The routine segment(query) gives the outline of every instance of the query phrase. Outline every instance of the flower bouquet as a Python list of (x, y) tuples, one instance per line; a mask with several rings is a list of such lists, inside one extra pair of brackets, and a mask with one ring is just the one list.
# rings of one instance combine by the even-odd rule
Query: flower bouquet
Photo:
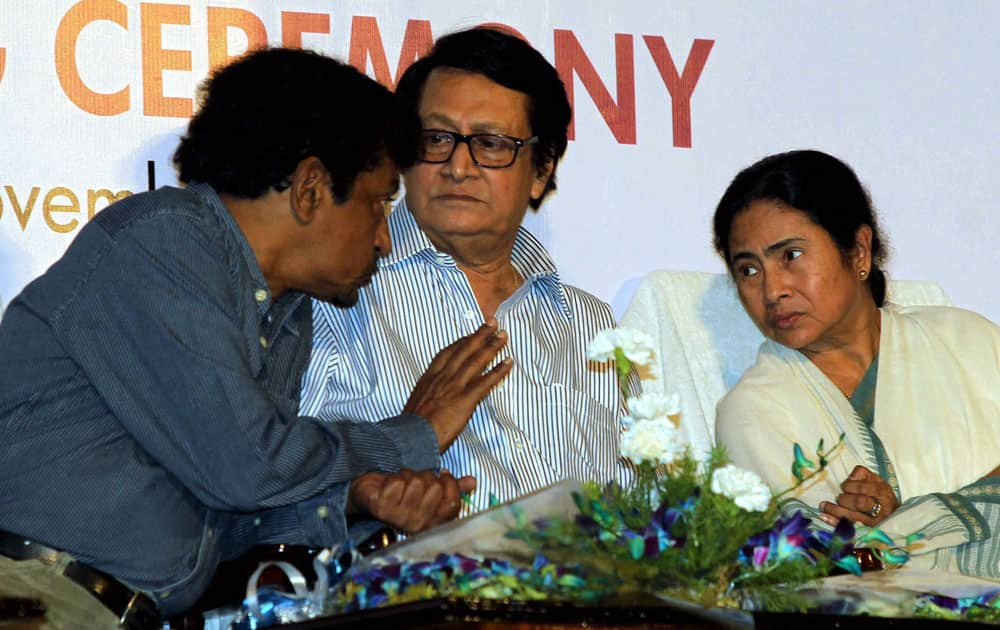
[[(517, 519), (508, 536), (523, 540), (542, 556), (561, 561), (573, 558), (585, 592), (608, 596), (642, 592), (692, 602), (704, 607), (731, 607), (748, 609), (801, 610), (807, 604), (795, 588), (836, 571), (861, 574), (861, 566), (854, 553), (856, 545), (870, 548), (886, 567), (905, 563), (908, 553), (877, 529), (856, 540), (853, 524), (843, 519), (834, 530), (816, 529), (799, 512), (782, 516), (783, 498), (822, 470), (841, 442), (826, 447), (820, 439), (813, 462), (797, 444), (792, 454), (791, 487), (775, 495), (757, 474), (728, 463), (724, 449), (716, 446), (703, 458), (695, 458), (681, 441), (679, 396), (655, 392), (627, 398), (627, 411), (620, 443), (621, 454), (635, 465), (635, 480), (630, 486), (589, 484), (575, 497), (579, 512), (573, 520)], [(591, 360), (613, 362), (626, 397), (632, 376), (638, 372), (642, 381), (658, 377), (652, 363), (652, 339), (637, 330), (617, 329), (601, 332), (592, 343), (588, 355)]]
[[(298, 593), (297, 597), (253, 591), (253, 609), (242, 612), (243, 628), (265, 627), (262, 600), (275, 621), (293, 621), (433, 598), (476, 598), (488, 600), (590, 603), (653, 597), (698, 608), (784, 611), (803, 610), (810, 604), (799, 588), (834, 571), (861, 574), (855, 548), (866, 547), (888, 568), (906, 562), (911, 539), (900, 547), (877, 529), (856, 539), (853, 524), (843, 519), (835, 529), (817, 529), (800, 513), (782, 514), (785, 496), (823, 470), (842, 442), (827, 446), (820, 439), (811, 460), (797, 444), (791, 454), (790, 488), (776, 494), (754, 473), (730, 464), (721, 446), (696, 459), (681, 439), (678, 395), (651, 393), (629, 398), (631, 386), (656, 377), (651, 338), (640, 332), (616, 328), (599, 334), (588, 349), (589, 360), (614, 363), (628, 411), (620, 441), (621, 455), (633, 463), (634, 477), (629, 484), (574, 483), (563, 494), (571, 496), (571, 505), (562, 511), (551, 509), (551, 493), (493, 508), (492, 524), (500, 514), (502, 526), (490, 534), (517, 544), (494, 556), (464, 550), (454, 530), (432, 534), (439, 547), (420, 548), (419, 537), (372, 560), (364, 559), (346, 571), (326, 553), (326, 567), (315, 567), (331, 575), (331, 590)], [(464, 528), (462, 522), (441, 527)]]

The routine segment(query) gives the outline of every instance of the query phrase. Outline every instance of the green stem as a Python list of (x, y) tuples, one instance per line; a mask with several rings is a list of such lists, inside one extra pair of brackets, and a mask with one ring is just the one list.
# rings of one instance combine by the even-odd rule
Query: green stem
[(817, 469), (804, 476), (800, 479), (795, 484), (773, 497), (776, 502), (785, 495), (790, 493), (823, 471), (827, 467), (829, 456), (842, 445), (845, 439), (845, 434), (841, 433), (838, 441), (829, 449), (825, 452), (817, 451), (816, 455), (821, 463)]

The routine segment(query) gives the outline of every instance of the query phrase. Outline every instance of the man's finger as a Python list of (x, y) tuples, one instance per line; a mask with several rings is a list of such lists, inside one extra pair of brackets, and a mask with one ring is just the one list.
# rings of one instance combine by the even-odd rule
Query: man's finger
[(476, 479), (472, 476), (463, 476), (457, 480), (457, 483), (460, 493), (470, 493), (474, 491), (477, 485)]
[(381, 510), (396, 510), (400, 503), (408, 485), (405, 479), (397, 475), (389, 475), (382, 487), (378, 502), (379, 506)]
[(385, 479), (384, 475), (377, 473), (369, 473), (361, 476), (352, 481), (349, 488), (347, 511), (351, 513), (371, 513), (379, 498)]
[(511, 370), (514, 364), (513, 358), (509, 357), (505, 357), (499, 364), (495, 366), (475, 380), (470, 383), (467, 393), (473, 396), (478, 400), (482, 400)]
[[(448, 369), (455, 371), (459, 370), (474, 353), (486, 347), (491, 343), (495, 345), (498, 337), (498, 323), (495, 318), (491, 318), (473, 333), (457, 340), (438, 353), (433, 360), (428, 370), (441, 371)], [(495, 350), (490, 356), (496, 355)]]

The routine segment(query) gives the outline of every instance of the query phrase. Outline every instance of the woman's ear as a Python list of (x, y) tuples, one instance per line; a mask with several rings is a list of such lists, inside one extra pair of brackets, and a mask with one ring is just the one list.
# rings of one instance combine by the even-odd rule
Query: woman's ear
[(312, 222), (318, 209), (324, 200), (324, 196), (330, 194), (329, 175), (323, 163), (314, 156), (309, 156), (299, 162), (291, 177), (290, 198), (290, 205), (293, 216), (298, 223), (306, 225)]
[(857, 273), (864, 271), (866, 275), (870, 272), (873, 264), (871, 252), (873, 232), (871, 226), (864, 224), (858, 228), (856, 232), (853, 262)]

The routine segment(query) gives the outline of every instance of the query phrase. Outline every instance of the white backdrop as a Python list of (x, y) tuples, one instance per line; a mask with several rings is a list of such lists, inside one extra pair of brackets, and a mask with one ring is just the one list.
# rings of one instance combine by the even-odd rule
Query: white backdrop
[(551, 249), (566, 279), (610, 301), (620, 314), (640, 276), (659, 268), (723, 271), (711, 247), (710, 218), (720, 194), (737, 170), (769, 152), (813, 147), (837, 154), (853, 165), (872, 193), (891, 243), (890, 276), (937, 281), (956, 303), (1000, 321), (997, 279), (1000, 218), (992, 203), (1000, 194), (1000, 138), (998, 77), (1000, 2), (862, 1), (784, 1), (726, 2), (647, 0), (592, 2), (569, 0), (444, 1), (204, 0), (146, 2), (110, 0), (4, 0), (0, 5), (0, 295), (5, 302), (60, 255), (92, 211), (105, 207), (111, 194), (147, 188), (147, 161), (154, 160), (157, 185), (175, 182), (169, 158), (191, 110), (193, 92), (214, 59), (242, 52), (250, 41), (297, 43), (354, 61), (385, 82), (395, 80), (401, 57), (410, 58), (433, 36), (485, 22), (499, 22), (518, 30), (573, 80), (576, 135), (559, 170), (559, 190), (527, 224)]

